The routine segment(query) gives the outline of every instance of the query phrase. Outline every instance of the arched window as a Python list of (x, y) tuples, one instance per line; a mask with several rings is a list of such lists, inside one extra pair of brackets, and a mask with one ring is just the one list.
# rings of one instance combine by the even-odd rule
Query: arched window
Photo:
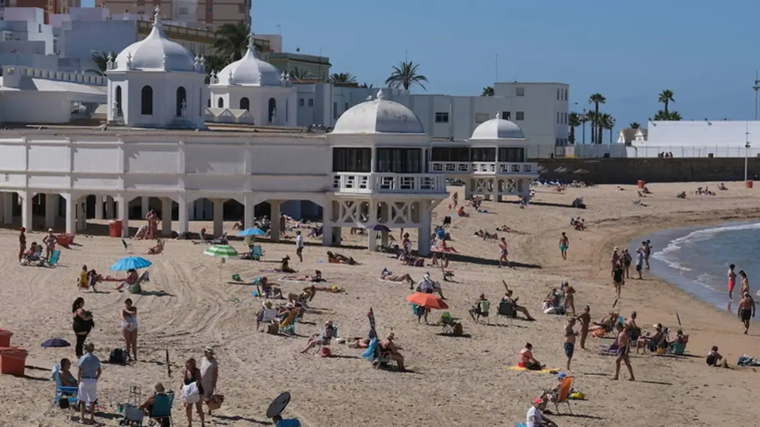
[(250, 105), (249, 100), (247, 97), (242, 97), (239, 104), (239, 108), (242, 110), (248, 110), (250, 109)]
[(268, 120), (271, 124), (272, 123), (275, 116), (276, 108), (276, 102), (274, 98), (270, 98), (268, 102)]
[(187, 106), (187, 99), (186, 92), (185, 88), (180, 86), (176, 92), (176, 109), (175, 116), (179, 117), (183, 116), (183, 111)]
[(121, 116), (122, 114), (122, 89), (120, 85), (117, 85), (116, 88), (115, 95), (115, 99), (117, 111), (117, 116)]
[(224, 108), (224, 101), (222, 97), (218, 98), (217, 104), (218, 108)]
[(141, 93), (141, 115), (153, 115), (153, 91), (151, 86), (143, 86)]
[(211, 101), (210, 97), (207, 101), (207, 107), (210, 108), (211, 108), (212, 104), (211, 106)]

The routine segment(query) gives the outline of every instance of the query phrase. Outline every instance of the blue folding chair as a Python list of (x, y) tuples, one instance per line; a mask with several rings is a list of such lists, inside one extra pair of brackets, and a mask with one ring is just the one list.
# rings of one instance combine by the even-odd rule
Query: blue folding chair
[(53, 250), (50, 257), (48, 260), (48, 264), (51, 266), (57, 266), (58, 263), (60, 258), (61, 251), (59, 250)]
[(258, 245), (255, 245), (250, 247), (251, 258), (254, 260), (260, 261), (264, 256), (264, 252), (262, 246)]
[(56, 384), (56, 388), (53, 402), (51, 404), (45, 413), (46, 417), (50, 413), (55, 406), (60, 405), (60, 401), (65, 399), (68, 400), (71, 417), (73, 418), (77, 401), (78, 388), (70, 386), (63, 386), (60, 376), (60, 372), (56, 371), (53, 375), (53, 379)]
[(168, 420), (170, 426), (173, 426), (173, 421), (171, 413), (174, 399), (174, 392), (169, 392), (167, 393), (161, 393), (156, 395), (154, 403), (151, 411), (148, 417), (153, 421), (158, 422), (160, 426), (165, 425), (165, 420)]

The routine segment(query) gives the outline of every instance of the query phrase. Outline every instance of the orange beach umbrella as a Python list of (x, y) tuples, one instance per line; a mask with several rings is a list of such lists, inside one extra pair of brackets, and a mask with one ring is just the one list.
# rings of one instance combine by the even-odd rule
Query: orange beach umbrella
[(406, 300), (413, 304), (431, 309), (445, 309), (449, 306), (439, 297), (432, 294), (417, 292), (417, 293), (407, 296)]

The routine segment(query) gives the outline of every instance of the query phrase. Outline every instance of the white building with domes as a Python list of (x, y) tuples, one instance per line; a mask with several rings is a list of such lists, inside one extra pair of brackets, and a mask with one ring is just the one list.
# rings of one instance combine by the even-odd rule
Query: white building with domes
[(146, 38), (127, 47), (114, 59), (109, 56), (106, 73), (108, 80), (108, 122), (132, 127), (155, 128), (180, 128), (201, 129), (205, 128), (205, 107), (207, 103), (208, 90), (204, 82), (205, 76), (205, 60), (194, 55), (183, 46), (170, 40), (163, 31), (159, 7), (156, 7), (152, 31)]
[(248, 48), (241, 59), (230, 64), (217, 73), (212, 74), (209, 88), (211, 93), (208, 107), (213, 108), (248, 111), (252, 120), (252, 124), (262, 126), (286, 126), (295, 127), (297, 123), (297, 88), (291, 85), (289, 76), (268, 63), (258, 58), (254, 44), (254, 37), (250, 34)]

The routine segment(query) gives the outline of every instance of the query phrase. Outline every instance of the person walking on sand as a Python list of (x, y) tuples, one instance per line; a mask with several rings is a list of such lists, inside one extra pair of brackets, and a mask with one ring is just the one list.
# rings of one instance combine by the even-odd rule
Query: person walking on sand
[(644, 257), (646, 265), (646, 269), (648, 270), (650, 269), (650, 265), (649, 260), (651, 255), (652, 247), (650, 240), (646, 240), (644, 243)]
[(567, 252), (569, 245), (569, 238), (567, 237), (565, 232), (562, 232), (559, 241), (559, 247), (561, 254), (563, 260), (567, 260)]
[(755, 303), (753, 299), (748, 292), (744, 292), (740, 301), (737, 311), (737, 315), (743, 323), (745, 327), (744, 335), (748, 334), (748, 330), (750, 325), (750, 319), (755, 317), (755, 313), (756, 307)]
[(296, 232), (296, 254), (298, 257), (300, 262), (303, 262), (303, 258), (302, 254), (304, 247), (304, 240), (300, 230)]
[(590, 307), (585, 305), (584, 311), (581, 315), (576, 318), (581, 324), (580, 339), (580, 347), (585, 350), (585, 342), (589, 331), (590, 323), (591, 325)]
[(630, 376), (629, 381), (635, 381), (635, 379), (629, 356), (630, 348), (630, 326), (624, 326), (619, 323), (615, 326), (618, 332), (618, 344), (617, 357), (615, 362), (616, 366), (614, 380), (618, 380), (621, 366), (621, 362), (624, 362), (629, 372)]
[(733, 301), (732, 294), (732, 292), (735, 286), (736, 277), (736, 273), (734, 272), (735, 266), (734, 264), (730, 264), (727, 274), (728, 284), (728, 293), (729, 301)]
[(501, 254), (499, 261), (499, 268), (503, 268), (502, 267), (505, 263), (509, 268), (513, 268), (510, 263), (507, 257), (508, 257), (508, 246), (505, 237), (502, 237), (499, 243)]
[(77, 400), (80, 405), (80, 422), (85, 424), (85, 413), (88, 408), (90, 412), (90, 424), (95, 424), (94, 416), (97, 397), (97, 383), (102, 373), (101, 364), (98, 358), (92, 354), (94, 350), (94, 344), (88, 343), (84, 345), (85, 354), (79, 360), (78, 365), (78, 383)]
[[(204, 358), (201, 364), (201, 382), (204, 393), (204, 401), (209, 402), (213, 395), (217, 387), (218, 375), (218, 363), (216, 359), (213, 347), (207, 346), (204, 352)], [(211, 409), (208, 409), (208, 415), (211, 416)]]
[(630, 278), (630, 269), (632, 262), (632, 257), (627, 248), (623, 250), (622, 258), (623, 264), (625, 271), (625, 277), (626, 279)]
[(643, 280), (642, 271), (645, 257), (643, 249), (639, 248), (636, 253), (636, 270), (638, 274), (638, 278), (639, 280)]
[(26, 238), (25, 231), (26, 231), (25, 227), (21, 227), (20, 229), (19, 238), (19, 250), (18, 259), (19, 263), (21, 262), (24, 257), (24, 253), (26, 252)]
[(614, 267), (612, 272), (612, 276), (616, 292), (617, 298), (620, 298), (621, 294), (621, 289), (625, 282), (624, 277), (624, 272), (619, 262), (617, 262)]
[(739, 275), (741, 278), (741, 290), (740, 294), (743, 295), (744, 293), (748, 293), (750, 292), (750, 288), (748, 278), (746, 273), (742, 270), (739, 271)]
[(573, 356), (576, 339), (578, 332), (574, 331), (574, 327), (576, 322), (576, 318), (570, 318), (566, 324), (564, 334), (565, 338), (564, 347), (564, 351), (567, 357), (566, 371), (570, 371), (571, 363)]

